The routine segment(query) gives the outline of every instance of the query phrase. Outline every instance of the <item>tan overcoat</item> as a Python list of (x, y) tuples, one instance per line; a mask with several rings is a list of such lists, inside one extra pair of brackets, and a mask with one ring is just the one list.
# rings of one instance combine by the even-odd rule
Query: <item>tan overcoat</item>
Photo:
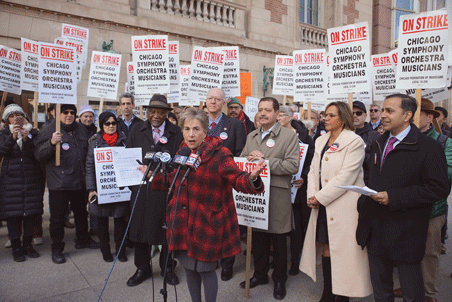
[[(335, 186), (353, 185), (364, 186), (362, 166), (365, 154), (365, 145), (360, 136), (349, 130), (343, 130), (337, 139), (338, 149), (334, 151), (330, 149), (325, 152), (320, 166), (321, 153), (330, 138), (330, 132), (316, 139), (314, 156), (308, 176), (308, 198), (315, 196), (320, 203), (326, 207), (332, 272), (332, 286), (334, 294), (350, 297), (364, 297), (370, 295), (372, 291), (367, 253), (367, 249), (363, 250), (357, 243), (355, 237), (358, 220), (357, 201), (360, 195), (356, 193), (338, 188)], [(299, 269), (316, 281), (316, 229), (318, 214), (318, 209), (312, 209), (304, 244), (302, 257)], [(323, 189), (319, 191), (320, 177)]]
[[(300, 161), (300, 149), (296, 133), (288, 129), (283, 127), (277, 122), (271, 132), (262, 141), (260, 129), (255, 130), (248, 135), (245, 147), (242, 152), (241, 157), (246, 157), (253, 151), (258, 150), (262, 152), (266, 160), (269, 160), (270, 174), (271, 172), (270, 183), (269, 223), (268, 233), (280, 234), (290, 232), (293, 228), (294, 223), (291, 200), (291, 183), (292, 175), (297, 173)], [(275, 145), (270, 144), (268, 140), (273, 140)]]

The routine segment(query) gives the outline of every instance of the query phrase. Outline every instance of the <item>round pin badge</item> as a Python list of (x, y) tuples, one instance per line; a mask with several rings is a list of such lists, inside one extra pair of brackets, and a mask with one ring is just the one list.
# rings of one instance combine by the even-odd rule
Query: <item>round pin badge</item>
[(323, 135), (327, 133), (325, 130), (321, 130), (320, 135)]
[(275, 141), (273, 139), (269, 139), (266, 143), (267, 147), (271, 148), (275, 146)]
[(32, 136), (31, 134), (30, 134), (28, 134), (28, 138), (30, 138), (31, 140)]
[(159, 140), (160, 143), (163, 144), (167, 144), (168, 140), (165, 136), (162, 136)]
[(331, 152), (332, 150), (333, 152), (338, 150), (339, 144), (337, 143), (333, 143), (330, 148)]
[(70, 147), (68, 143), (63, 143), (61, 146), (64, 151), (65, 149), (65, 151), (69, 149)]
[(226, 140), (228, 138), (228, 134), (226, 132), (222, 132), (220, 133), (220, 137), (222, 140)]

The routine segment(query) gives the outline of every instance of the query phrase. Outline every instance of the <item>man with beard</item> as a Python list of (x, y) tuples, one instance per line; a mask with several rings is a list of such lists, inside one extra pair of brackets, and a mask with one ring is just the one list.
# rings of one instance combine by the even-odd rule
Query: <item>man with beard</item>
[(227, 112), (230, 117), (240, 120), (244, 125), (247, 136), (251, 131), (255, 130), (254, 124), (249, 118), (243, 111), (243, 107), (238, 98), (233, 97), (235, 98), (231, 98), (227, 104)]

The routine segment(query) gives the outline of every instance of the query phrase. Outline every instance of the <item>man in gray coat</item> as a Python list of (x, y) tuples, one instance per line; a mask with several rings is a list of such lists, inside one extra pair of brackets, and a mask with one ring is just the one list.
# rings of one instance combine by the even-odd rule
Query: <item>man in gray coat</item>
[[(294, 223), (291, 200), (291, 183), (292, 175), (298, 172), (300, 160), (300, 150), (296, 133), (280, 125), (277, 121), (279, 110), (279, 104), (277, 100), (271, 97), (265, 97), (260, 100), (258, 108), (259, 120), (261, 127), (248, 135), (246, 143), (241, 155), (251, 161), (265, 159), (269, 160), (269, 165), (271, 174), (268, 230), (253, 230), (252, 242), (253, 246), (255, 271), (250, 282), (250, 289), (259, 285), (268, 283), (269, 260), (270, 250), (270, 242), (273, 242), (273, 256), (275, 268), (271, 276), (274, 282), (274, 299), (284, 299), (286, 294), (285, 283), (287, 279), (287, 234), (293, 229)], [(245, 288), (245, 282), (241, 282), (241, 287)]]

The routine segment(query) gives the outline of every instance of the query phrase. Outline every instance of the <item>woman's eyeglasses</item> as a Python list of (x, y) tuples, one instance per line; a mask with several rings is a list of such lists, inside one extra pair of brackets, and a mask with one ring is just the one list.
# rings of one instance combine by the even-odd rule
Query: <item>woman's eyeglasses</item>
[(104, 125), (108, 127), (109, 126), (116, 126), (117, 124), (118, 123), (114, 121), (112, 122), (105, 122)]

